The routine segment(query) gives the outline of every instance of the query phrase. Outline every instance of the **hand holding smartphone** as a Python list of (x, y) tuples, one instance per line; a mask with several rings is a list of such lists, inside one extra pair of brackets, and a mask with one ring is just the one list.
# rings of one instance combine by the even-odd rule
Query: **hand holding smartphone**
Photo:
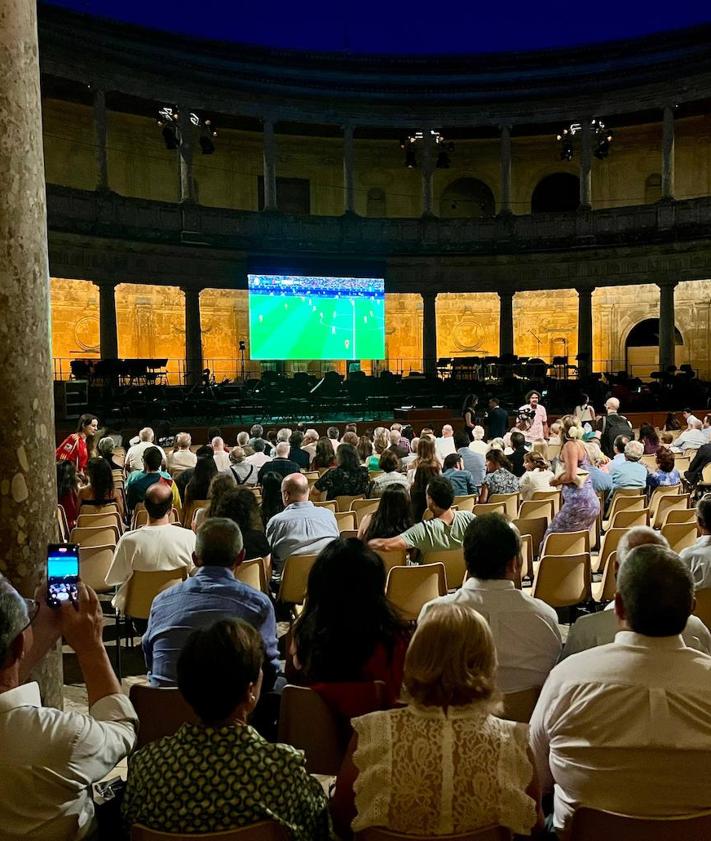
[(63, 543), (65, 544), (49, 544), (47, 556), (47, 602), (50, 607), (56, 608), (67, 602), (77, 603), (77, 588), (79, 576), (79, 547), (75, 544)]

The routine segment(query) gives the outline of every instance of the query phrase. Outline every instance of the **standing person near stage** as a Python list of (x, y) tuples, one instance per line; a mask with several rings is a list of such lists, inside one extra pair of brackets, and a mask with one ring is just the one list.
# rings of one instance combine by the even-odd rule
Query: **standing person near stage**
[(527, 442), (532, 443), (537, 440), (547, 438), (548, 434), (547, 419), (547, 413), (540, 401), (541, 394), (537, 391), (533, 390), (528, 392), (525, 398), (527, 403), (520, 407), (519, 412), (527, 411), (530, 417), (530, 425), (524, 433)]
[(596, 419), (596, 415), (594, 407), (591, 405), (589, 396), (587, 394), (581, 393), (580, 398), (580, 404), (575, 406), (574, 414), (577, 419), (581, 421), (582, 424), (587, 423), (593, 423)]
[(478, 397), (471, 393), (464, 398), (462, 410), (462, 415), (464, 423), (464, 429), (470, 441), (473, 441), (473, 432), (476, 425), (476, 405), (478, 401)]
[(549, 483), (553, 487), (562, 487), (562, 507), (551, 523), (546, 533), (584, 531), (594, 523), (600, 512), (600, 502), (594, 489), (589, 471), (590, 463), (587, 450), (582, 442), (583, 430), (578, 420), (573, 415), (566, 415), (561, 420), (561, 436), (564, 443), (559, 457), (564, 470)]
[(82, 414), (79, 418), (76, 431), (63, 440), (56, 450), (55, 457), (56, 462), (67, 461), (71, 462), (80, 478), (84, 478), (86, 468), (93, 445), (93, 440), (98, 428), (98, 420), (93, 414)]
[(492, 396), (488, 403), (489, 408), (488, 413), (488, 440), (490, 441), (495, 438), (503, 438), (508, 430), (508, 412), (500, 406), (498, 398)]

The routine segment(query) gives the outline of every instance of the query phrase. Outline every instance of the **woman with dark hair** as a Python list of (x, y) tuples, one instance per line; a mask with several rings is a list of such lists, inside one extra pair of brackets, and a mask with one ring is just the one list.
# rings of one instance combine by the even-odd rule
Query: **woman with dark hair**
[(417, 522), (421, 520), (427, 507), (426, 496), (426, 488), (432, 478), (441, 474), (441, 470), (438, 462), (433, 463), (424, 463), (416, 468), (410, 489), (411, 503), (413, 518)]
[(65, 512), (68, 525), (70, 529), (75, 526), (79, 510), (78, 485), (75, 466), (73, 462), (67, 460), (56, 462), (57, 488), (58, 504), (62, 506)]
[(385, 681), (387, 701), (393, 704), (398, 698), (402, 681), (402, 673), (408, 638), (406, 627), (385, 597), (385, 571), (381, 558), (359, 540), (339, 538), (327, 545), (319, 554), (309, 574), (305, 607), (294, 628), (290, 656), (287, 660), (287, 680), (308, 685), (380, 681)]
[(192, 518), (192, 527), (195, 532), (205, 519), (218, 516), (215, 512), (218, 504), (224, 494), (237, 486), (235, 479), (231, 473), (219, 472), (213, 477), (210, 483), (207, 498), (211, 504), (206, 508), (200, 508), (195, 511)]
[[(81, 489), (78, 494), (80, 503), (97, 506), (102, 506), (108, 503), (119, 502), (115, 490), (113, 476), (109, 463), (102, 457), (94, 457), (87, 462), (87, 471), (89, 484)], [(122, 506), (118, 505), (120, 511)]]
[(648, 423), (642, 423), (640, 427), (638, 441), (644, 445), (644, 455), (655, 454), (660, 450), (660, 444), (659, 437), (654, 427)]
[(665, 447), (660, 447), (657, 452), (656, 456), (657, 470), (650, 473), (647, 477), (647, 490), (652, 490), (657, 487), (662, 486), (677, 485), (681, 483), (681, 477), (679, 472), (675, 467), (675, 457), (673, 453)]
[(361, 465), (358, 453), (355, 447), (349, 444), (340, 444), (336, 451), (336, 467), (329, 470), (318, 479), (314, 486), (317, 491), (326, 491), (328, 501), (340, 496), (354, 496), (365, 493), (368, 487), (369, 481), (367, 468)]
[(75, 467), (76, 473), (83, 476), (93, 447), (93, 440), (98, 428), (98, 419), (92, 414), (82, 414), (78, 420), (76, 432), (68, 436), (56, 449), (55, 458), (57, 462), (70, 461)]
[(262, 483), (261, 519), (264, 528), (274, 515), (284, 510), (284, 505), (281, 490), (281, 485), (283, 477), (278, 473), (272, 471), (267, 473), (263, 476)]
[(185, 491), (184, 508), (187, 508), (194, 500), (207, 500), (211, 481), (218, 473), (217, 466), (212, 455), (198, 458), (191, 478), (186, 487)]
[(664, 431), (675, 431), (682, 429), (681, 424), (677, 417), (673, 412), (669, 412), (666, 417), (663, 428)]
[(481, 487), (478, 501), (484, 503), (492, 494), (509, 493), (515, 493), (519, 491), (519, 479), (511, 472), (512, 464), (501, 450), (491, 448), (486, 455), (486, 474)]
[(366, 465), (373, 452), (373, 445), (370, 439), (367, 435), (361, 435), (358, 442), (357, 448), (357, 452), (360, 459), (361, 463)]
[(326, 470), (335, 466), (335, 452), (331, 443), (331, 439), (325, 437), (321, 437), (316, 444), (316, 449), (314, 457), (311, 464), (311, 468), (315, 470)]
[(478, 401), (478, 397), (471, 393), (465, 396), (462, 407), (462, 415), (464, 422), (464, 429), (470, 441), (473, 440), (473, 430), (476, 425), (476, 406)]
[(246, 488), (235, 488), (225, 491), (216, 503), (214, 511), (208, 515), (230, 519), (238, 525), (242, 534), (245, 556), (246, 560), (262, 557), (265, 561), (266, 570), (270, 569), (270, 547), (263, 530), (258, 503), (254, 493)]
[(380, 504), (377, 510), (364, 516), (358, 530), (358, 538), (367, 543), (370, 539), (394, 537), (401, 534), (414, 524), (411, 507), (410, 496), (405, 485), (398, 483), (386, 485), (382, 493)]

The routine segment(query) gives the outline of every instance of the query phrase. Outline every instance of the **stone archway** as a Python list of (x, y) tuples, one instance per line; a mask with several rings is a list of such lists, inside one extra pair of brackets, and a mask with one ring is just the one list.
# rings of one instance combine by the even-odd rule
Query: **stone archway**
[(533, 190), (531, 201), (531, 212), (535, 214), (547, 212), (565, 212), (576, 210), (579, 205), (579, 177), (571, 173), (557, 172), (546, 176), (541, 179)]
[[(653, 317), (640, 320), (632, 326), (624, 340), (625, 360), (625, 368), (630, 375), (648, 379), (652, 372), (659, 369), (659, 317)], [(676, 364), (679, 365), (682, 361), (679, 349), (684, 347), (684, 338), (679, 329), (675, 325), (675, 348)]]
[(455, 180), (445, 187), (440, 196), (440, 218), (481, 218), (490, 217), (495, 214), (495, 198), (489, 186), (478, 178), (466, 177)]

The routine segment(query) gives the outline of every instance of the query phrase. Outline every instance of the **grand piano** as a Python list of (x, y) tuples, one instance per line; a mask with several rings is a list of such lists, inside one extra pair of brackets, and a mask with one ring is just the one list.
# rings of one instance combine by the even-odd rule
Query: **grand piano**
[(73, 379), (88, 380), (91, 384), (110, 383), (117, 383), (121, 385), (150, 385), (167, 383), (167, 358), (163, 359), (73, 359), (70, 364)]

